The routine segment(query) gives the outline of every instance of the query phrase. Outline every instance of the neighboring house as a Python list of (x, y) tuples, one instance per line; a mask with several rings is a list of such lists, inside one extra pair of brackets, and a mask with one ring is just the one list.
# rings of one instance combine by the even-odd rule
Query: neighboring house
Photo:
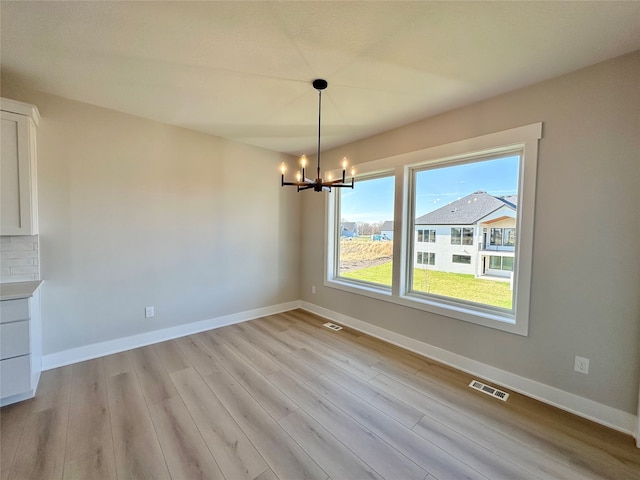
[(341, 222), (341, 236), (349, 238), (356, 237), (358, 236), (358, 227), (356, 222)]
[(457, 273), (473, 274), (477, 277), (490, 276), (510, 278), (513, 268), (516, 234), (517, 196), (495, 197), (483, 191), (478, 191), (422, 216), (417, 218), (415, 224), (415, 267)]
[(386, 221), (382, 224), (381, 229), (381, 233), (382, 239), (387, 240), (393, 240), (393, 235), (394, 225), (393, 221)]

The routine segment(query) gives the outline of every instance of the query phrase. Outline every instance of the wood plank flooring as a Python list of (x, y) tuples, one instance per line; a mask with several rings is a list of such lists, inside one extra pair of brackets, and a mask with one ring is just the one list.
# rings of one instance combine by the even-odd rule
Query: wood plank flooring
[(44, 372), (36, 398), (0, 409), (0, 480), (115, 479), (315, 480), (554, 479), (640, 479), (640, 454), (632, 438), (510, 391), (506, 404), (467, 387), (471, 377), (456, 370), (347, 328), (335, 333), (321, 326), (324, 320), (300, 309)]

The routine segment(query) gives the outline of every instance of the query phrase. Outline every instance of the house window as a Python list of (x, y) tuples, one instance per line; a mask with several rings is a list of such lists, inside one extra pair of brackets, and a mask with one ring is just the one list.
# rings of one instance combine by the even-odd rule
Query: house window
[(423, 265), (435, 265), (435, 253), (431, 252), (417, 252), (417, 263)]
[[(434, 245), (433, 253), (442, 254), (448, 260), (440, 262), (437, 269), (438, 275), (432, 274), (425, 278), (424, 271), (408, 275), (408, 296), (435, 302), (435, 295), (448, 301), (490, 310), (513, 312), (513, 291), (507, 283), (488, 278), (484, 275), (486, 266), (479, 250), (473, 248), (475, 231), (484, 231), (485, 225), (497, 222), (517, 222), (518, 210), (519, 169), (521, 158), (520, 152), (509, 152), (502, 155), (470, 157), (451, 162), (434, 163), (410, 168), (410, 181), (413, 197), (410, 201), (414, 208), (415, 223), (423, 225), (449, 225), (450, 237), (448, 244)], [(490, 227), (490, 243), (502, 247), (504, 227)], [(440, 201), (430, 205), (421, 199), (427, 198), (431, 189), (437, 189)], [(499, 266), (494, 266), (496, 259), (489, 259), (489, 269), (502, 269), (501, 259), (498, 255)]]
[(435, 243), (436, 239), (436, 230), (434, 229), (418, 229), (417, 234), (417, 242)]
[(464, 264), (471, 264), (471, 256), (465, 255), (452, 255), (452, 261), (453, 263)]
[(490, 245), (495, 246), (502, 246), (502, 237), (503, 229), (501, 228), (491, 228), (490, 235)]
[(490, 235), (490, 246), (515, 246), (515, 240), (516, 242), (515, 233), (515, 228), (491, 228)]
[(462, 243), (462, 229), (460, 228), (451, 228), (451, 244), (454, 245), (461, 245)]
[(502, 270), (513, 271), (514, 262), (512, 257), (502, 257)]
[(516, 238), (516, 232), (515, 228), (505, 228), (504, 230), (503, 243), (504, 246), (515, 246)]
[(451, 227), (451, 245), (473, 245), (473, 236), (474, 228), (469, 228)]
[(366, 284), (368, 283), (390, 288), (392, 281), (393, 241), (380, 233), (382, 226), (388, 218), (393, 218), (394, 194), (394, 176), (387, 175), (358, 180), (356, 189), (337, 189), (340, 224), (341, 234), (336, 243), (336, 267), (337, 277), (352, 282)]
[(465, 245), (473, 245), (473, 228), (463, 228), (462, 237), (462, 244)]
[[(450, 317), (522, 335), (528, 333), (538, 141), (543, 133), (539, 123), (359, 164), (355, 190), (336, 190), (326, 196), (329, 223), (326, 256), (326, 286), (434, 313), (439, 317)], [(393, 242), (371, 242), (368, 249), (362, 248), (353, 260), (348, 258), (345, 244), (362, 239), (363, 233), (351, 240), (340, 239), (341, 222), (356, 222), (359, 227), (365, 220), (358, 217), (368, 216), (368, 223), (394, 221), (395, 237)], [(372, 262), (364, 251), (377, 249), (374, 243), (392, 244), (392, 253), (374, 254)], [(512, 273), (509, 282), (485, 276), (485, 271), (498, 269)], [(490, 245), (509, 256), (492, 255), (488, 258), (481, 252)], [(474, 247), (474, 237), (482, 232), (482, 249)], [(429, 253), (421, 250), (425, 243), (429, 243)], [(376, 201), (383, 198), (384, 208)], [(376, 212), (376, 219), (366, 212)]]
[(513, 271), (513, 258), (511, 257), (494, 256), (490, 256), (490, 264), (489, 268), (496, 270)]

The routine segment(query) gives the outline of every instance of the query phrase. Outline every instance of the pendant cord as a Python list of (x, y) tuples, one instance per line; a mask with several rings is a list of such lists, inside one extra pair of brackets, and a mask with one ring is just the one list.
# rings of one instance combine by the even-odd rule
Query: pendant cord
[(317, 179), (321, 179), (320, 160), (320, 152), (321, 144), (320, 146), (321, 136), (321, 101), (322, 91), (318, 89), (319, 97), (318, 120), (318, 137), (317, 160)]

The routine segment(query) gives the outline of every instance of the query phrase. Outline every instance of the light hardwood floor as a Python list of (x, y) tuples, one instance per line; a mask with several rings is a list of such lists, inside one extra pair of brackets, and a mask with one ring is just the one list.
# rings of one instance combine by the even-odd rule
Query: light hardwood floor
[(322, 327), (322, 318), (297, 310), (44, 372), (36, 398), (0, 409), (0, 479), (144, 479), (299, 480), (386, 479), (391, 480), (456, 479), (640, 479), (640, 450), (636, 449), (632, 438), (512, 392), (506, 404), (469, 388), (470, 376), (350, 329), (334, 332)]

